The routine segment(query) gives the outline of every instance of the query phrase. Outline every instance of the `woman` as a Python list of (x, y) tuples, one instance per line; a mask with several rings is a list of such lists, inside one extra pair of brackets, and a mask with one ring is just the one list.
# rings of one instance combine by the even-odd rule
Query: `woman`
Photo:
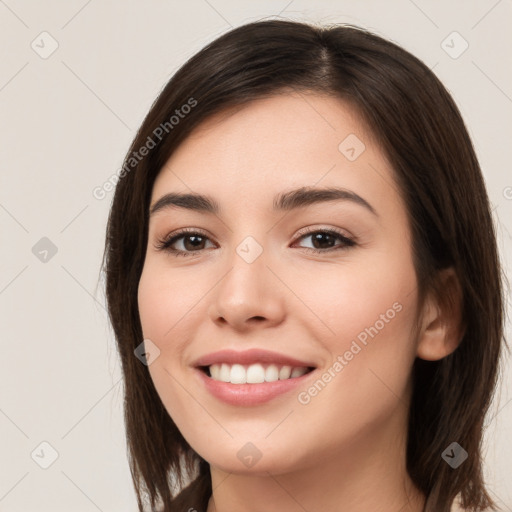
[(125, 416), (130, 462), (140, 511), (145, 503), (166, 511), (404, 511), (448, 512), (458, 495), (465, 510), (478, 511), (494, 507), (482, 479), (481, 445), (484, 417), (495, 389), (503, 329), (502, 289), (494, 229), (482, 174), (460, 113), (444, 87), (424, 64), (400, 47), (360, 28), (350, 26), (316, 27), (303, 23), (273, 20), (245, 24), (218, 38), (192, 57), (171, 79), (149, 111), (125, 159), (109, 217), (105, 255), (108, 306), (121, 357), (125, 382)]

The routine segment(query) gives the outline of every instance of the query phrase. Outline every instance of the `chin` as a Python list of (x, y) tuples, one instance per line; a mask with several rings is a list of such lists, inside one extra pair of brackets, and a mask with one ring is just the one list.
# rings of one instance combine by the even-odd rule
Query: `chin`
[(268, 476), (268, 473), (275, 474), (281, 474), (297, 470), (302, 464), (306, 465), (307, 454), (300, 454), (290, 446), (284, 446), (280, 443), (280, 450), (276, 445), (268, 441), (265, 443), (256, 441), (253, 443), (246, 440), (242, 442), (234, 440), (233, 442), (222, 447), (218, 446), (214, 452), (208, 447), (204, 450), (193, 449), (212, 466), (228, 473), (257, 476)]

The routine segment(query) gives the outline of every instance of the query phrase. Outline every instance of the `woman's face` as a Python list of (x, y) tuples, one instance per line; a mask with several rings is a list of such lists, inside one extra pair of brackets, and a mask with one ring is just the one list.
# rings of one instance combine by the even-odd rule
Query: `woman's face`
[[(339, 100), (312, 94), (293, 94), (260, 100), (207, 120), (178, 148), (159, 174), (152, 191), (151, 208), (147, 253), (139, 286), (138, 301), (143, 332), (150, 358), (149, 370), (162, 403), (192, 448), (212, 465), (228, 472), (280, 473), (325, 463), (334, 457), (347, 459), (376, 450), (390, 450), (405, 434), (411, 370), (418, 346), (412, 334), (418, 304), (407, 213), (386, 160), (352, 110)], [(177, 199), (180, 194), (205, 196), (217, 209), (199, 199)], [(321, 195), (312, 191), (332, 188), (341, 192)], [(165, 240), (171, 241), (166, 250), (156, 248)], [(190, 232), (176, 237), (183, 228)]]

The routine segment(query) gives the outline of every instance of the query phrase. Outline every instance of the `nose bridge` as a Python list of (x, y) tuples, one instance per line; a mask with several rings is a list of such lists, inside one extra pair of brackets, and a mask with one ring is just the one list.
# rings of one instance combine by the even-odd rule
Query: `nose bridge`
[(214, 302), (211, 307), (211, 314), (213, 321), (221, 317), (227, 322), (239, 327), (252, 318), (257, 317), (272, 323), (279, 322), (284, 310), (282, 292), (273, 273), (267, 268), (267, 264), (271, 266), (269, 258), (270, 250), (268, 246), (264, 247), (263, 235), (257, 235), (259, 239), (252, 235), (246, 235), (230, 252), (226, 262), (227, 272), (218, 284), (217, 293), (214, 294)]

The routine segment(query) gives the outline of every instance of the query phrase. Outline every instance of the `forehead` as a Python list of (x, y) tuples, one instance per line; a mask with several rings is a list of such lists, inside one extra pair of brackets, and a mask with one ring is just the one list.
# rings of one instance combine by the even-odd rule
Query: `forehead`
[(153, 188), (153, 201), (170, 190), (180, 192), (196, 192), (214, 195), (220, 203), (247, 200), (262, 205), (283, 190), (303, 186), (335, 186), (348, 188), (363, 196), (373, 196), (376, 201), (382, 199), (383, 186), (387, 186), (389, 199), (399, 200), (399, 194), (394, 183), (392, 171), (385, 157), (355, 110), (337, 98), (309, 93), (290, 93), (254, 101), (216, 114), (206, 120), (178, 147), (159, 174)]

